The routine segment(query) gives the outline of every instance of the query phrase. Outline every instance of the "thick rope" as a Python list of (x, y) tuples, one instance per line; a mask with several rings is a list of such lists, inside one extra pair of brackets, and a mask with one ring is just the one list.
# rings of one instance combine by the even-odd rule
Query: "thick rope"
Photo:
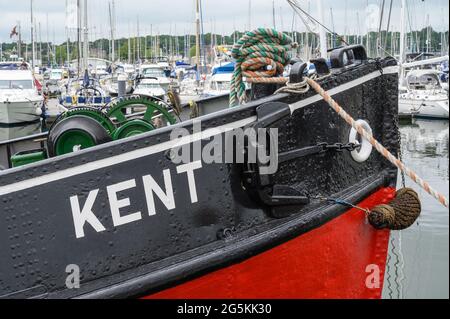
[(285, 84), (287, 79), (279, 77), (284, 73), (284, 68), (290, 61), (289, 51), (297, 46), (290, 37), (283, 33), (272, 29), (260, 28), (254, 31), (246, 33), (234, 46), (232, 50), (232, 55), (236, 62), (235, 69), (231, 83), (230, 102), (231, 108), (239, 104), (243, 104), (247, 101), (245, 81), (251, 83), (274, 83)]
[(363, 137), (368, 140), (377, 151), (399, 169), (412, 179), (416, 183), (428, 193), (439, 201), (444, 207), (449, 208), (449, 203), (446, 197), (435, 190), (425, 181), (421, 178), (413, 171), (406, 166), (402, 161), (398, 159), (374, 138), (374, 136), (368, 132), (351, 117), (328, 93), (313, 79), (307, 78), (308, 85), (316, 91), (339, 115), (342, 118), (351, 126)]

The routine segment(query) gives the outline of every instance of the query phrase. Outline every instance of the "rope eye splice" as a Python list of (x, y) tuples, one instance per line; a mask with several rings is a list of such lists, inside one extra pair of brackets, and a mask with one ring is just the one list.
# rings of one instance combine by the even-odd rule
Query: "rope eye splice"
[(269, 28), (259, 28), (251, 32), (247, 32), (234, 46), (232, 50), (232, 57), (236, 60), (236, 64), (231, 83), (230, 102), (230, 107), (234, 107), (240, 104), (244, 104), (247, 102), (246, 87), (244, 82), (253, 83), (275, 83), (286, 84), (286, 79), (282, 77), (285, 67), (290, 61), (290, 56), (289, 51), (298, 47), (297, 43), (293, 42), (292, 38), (285, 34)]

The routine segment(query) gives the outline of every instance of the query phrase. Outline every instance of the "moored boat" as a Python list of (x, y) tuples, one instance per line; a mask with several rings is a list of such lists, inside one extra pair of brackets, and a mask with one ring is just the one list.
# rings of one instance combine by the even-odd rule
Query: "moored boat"
[[(98, 116), (67, 116), (51, 129), (40, 161), (0, 172), (0, 205), (5, 221), (0, 227), (5, 257), (0, 265), (0, 297), (54, 298), (121, 298), (126, 297), (183, 298), (380, 298), (387, 255), (389, 230), (376, 230), (369, 224), (363, 211), (388, 202), (394, 197), (398, 170), (376, 152), (335, 114), (321, 97), (311, 90), (301, 94), (275, 93), (273, 85), (257, 85), (252, 88), (252, 101), (239, 107), (228, 109), (228, 94), (198, 101), (195, 109), (184, 110), (177, 123), (161, 106), (150, 104), (144, 118), (153, 128), (139, 134), (117, 135), (136, 123), (124, 117), (121, 107)], [(340, 48), (332, 52), (332, 67), (318, 81), (346, 110), (372, 131), (374, 136), (394, 154), (399, 150), (398, 115), (398, 71), (394, 59), (368, 60), (362, 46)], [(180, 145), (211, 154), (220, 141), (226, 141), (229, 132), (266, 128), (278, 133), (277, 171), (270, 171), (261, 161), (251, 162), (249, 156), (244, 156), (242, 162), (237, 159), (243, 150), (248, 155), (253, 144), (232, 136), (231, 148), (218, 148), (214, 162), (190, 156), (186, 162), (175, 163), (173, 153)], [(298, 63), (292, 67), (290, 83), (301, 83), (304, 76), (305, 65)], [(67, 284), (68, 272), (77, 268), (82, 280), (76, 290)], [(156, 119), (164, 117), (172, 125), (157, 129)], [(112, 115), (123, 124), (116, 128), (103, 115)], [(218, 160), (232, 150), (229, 163)], [(173, 139), (174, 128), (187, 133)], [(7, 147), (14, 148), (14, 144), (2, 143), (0, 153)], [(67, 138), (70, 133), (83, 138), (75, 141)], [(324, 64), (317, 61), (317, 70), (324, 71)], [(130, 108), (131, 101), (117, 101)], [(70, 144), (60, 144), (58, 139), (65, 139)], [(270, 135), (269, 142), (276, 142), (275, 135)], [(135, 104), (145, 103), (141, 98)]]
[(430, 69), (422, 69), (420, 70), (413, 70), (408, 73), (405, 80), (406, 83), (405, 88), (400, 90), (399, 107), (399, 112), (401, 116), (408, 116), (430, 118), (445, 119), (449, 119), (449, 111), (448, 94), (443, 88), (439, 77), (440, 73), (439, 71)]
[(43, 97), (38, 92), (35, 79), (31, 71), (29, 70), (15, 69), (17, 70), (0, 70), (0, 124), (13, 124), (35, 122), (40, 120), (43, 106)]

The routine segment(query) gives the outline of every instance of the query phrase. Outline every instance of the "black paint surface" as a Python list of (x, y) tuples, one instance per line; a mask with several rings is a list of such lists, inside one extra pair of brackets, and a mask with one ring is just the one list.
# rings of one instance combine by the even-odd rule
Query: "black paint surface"
[[(59, 298), (84, 297), (129, 297), (155, 291), (249, 257), (302, 234), (323, 224), (345, 212), (346, 208), (313, 202), (305, 207), (299, 207), (292, 216), (276, 219), (242, 187), (242, 175), (240, 165), (205, 165), (196, 173), (199, 202), (191, 205), (186, 176), (176, 174), (176, 167), (165, 154), (161, 153), (0, 197), (1, 222), (0, 227), (0, 297), (36, 297)], [(340, 196), (356, 202), (363, 199), (384, 185), (395, 185), (396, 169), (374, 151), (370, 159), (364, 164), (355, 163), (348, 152), (309, 157), (283, 164), (273, 179), (275, 184), (288, 185), (310, 195)], [(371, 124), (376, 138), (395, 154), (398, 146), (397, 110), (398, 104), (398, 75), (384, 75), (334, 97), (355, 119), (365, 119)], [(319, 102), (296, 112), (292, 117), (276, 123), (280, 131), (280, 153), (320, 143), (347, 143), (350, 129), (326, 103)], [(169, 140), (170, 129), (166, 128), (129, 140), (116, 142), (35, 165), (0, 173), (0, 186), (7, 185), (164, 142)], [(170, 212), (157, 200), (157, 216), (148, 216), (141, 177), (150, 173), (162, 186), (164, 169), (170, 169), (173, 179), (177, 209)], [(143, 220), (113, 228), (106, 190), (107, 186), (136, 178), (137, 189), (122, 193), (131, 199), (131, 207), (123, 210), (123, 215), (137, 211), (142, 211)], [(76, 240), (69, 198), (74, 195), (79, 195), (83, 204), (89, 191), (100, 189), (94, 210), (95, 214), (108, 230), (97, 234), (88, 224), (85, 228), (86, 236)], [(202, 119), (203, 130), (257, 115), (255, 109), (262, 101), (256, 101), (247, 106), (210, 115)], [(362, 65), (338, 71), (322, 83), (327, 90), (379, 70), (379, 62), (370, 61)], [(65, 269), (68, 264), (79, 264), (82, 273), (81, 290), (68, 290), (65, 286), (66, 276)], [(310, 92), (302, 96), (279, 95), (265, 100), (276, 100), (289, 104), (316, 94)], [(186, 121), (182, 126), (189, 128), (192, 124)], [(392, 66), (392, 60), (383, 62)]]

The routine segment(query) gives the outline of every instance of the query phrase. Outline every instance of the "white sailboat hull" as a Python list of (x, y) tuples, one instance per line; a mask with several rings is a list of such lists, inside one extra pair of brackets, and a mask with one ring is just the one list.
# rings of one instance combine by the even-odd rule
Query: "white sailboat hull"
[(407, 94), (400, 95), (399, 101), (399, 112), (400, 116), (408, 116), (419, 117), (434, 118), (449, 119), (449, 105), (448, 98), (445, 94), (435, 95), (418, 95), (405, 93)]

